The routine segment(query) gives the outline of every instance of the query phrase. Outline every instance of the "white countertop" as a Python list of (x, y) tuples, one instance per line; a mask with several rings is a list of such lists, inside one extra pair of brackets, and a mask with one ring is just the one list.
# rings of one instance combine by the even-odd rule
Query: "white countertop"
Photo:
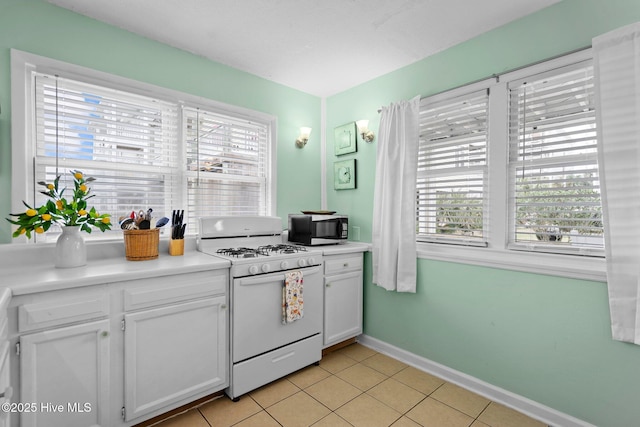
[(8, 288), (0, 288), (0, 313), (3, 313), (8, 308), (11, 297), (11, 290)]
[(319, 246), (315, 248), (320, 248), (325, 256), (330, 255), (335, 255), (351, 253), (362, 252), (366, 252), (371, 250), (371, 244), (368, 243), (347, 241), (347, 242), (335, 245), (331, 245)]
[(74, 268), (56, 268), (53, 264), (53, 252), (56, 246), (52, 245), (0, 245), (1, 285), (10, 288), (13, 296), (48, 291), (139, 279), (219, 269), (229, 267), (231, 262), (198, 252), (193, 244), (185, 244), (185, 253), (181, 256), (168, 256), (167, 242), (160, 242), (159, 257), (153, 260), (137, 261), (126, 261), (123, 244), (113, 244), (104, 243), (95, 245), (90, 249), (87, 265)]
[[(185, 254), (181, 256), (168, 256), (167, 241), (160, 241), (159, 258), (154, 260), (138, 261), (128, 261), (125, 257), (123, 244), (119, 242), (111, 243), (101, 243), (88, 245), (88, 260), (86, 266), (73, 268), (56, 268), (53, 264), (54, 244), (32, 245), (0, 245), (0, 284), (10, 289), (13, 296), (49, 291), (125, 281), (146, 278), (211, 270), (229, 268), (231, 262), (196, 251), (195, 241), (185, 241)], [(347, 242), (342, 244), (315, 247), (327, 256), (370, 251), (372, 244), (357, 242)]]

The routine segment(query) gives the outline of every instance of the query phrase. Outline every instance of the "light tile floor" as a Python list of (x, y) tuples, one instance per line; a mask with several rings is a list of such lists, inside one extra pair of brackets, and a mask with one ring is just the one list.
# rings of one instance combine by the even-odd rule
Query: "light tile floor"
[(359, 344), (355, 343), (324, 356), (319, 366), (310, 366), (243, 396), (235, 403), (224, 396), (159, 423), (154, 427), (268, 427), (289, 426), (339, 427), (343, 426), (368, 427), (384, 426), (405, 427), (417, 426), (432, 427), (545, 427), (542, 423), (485, 398), (440, 379)]

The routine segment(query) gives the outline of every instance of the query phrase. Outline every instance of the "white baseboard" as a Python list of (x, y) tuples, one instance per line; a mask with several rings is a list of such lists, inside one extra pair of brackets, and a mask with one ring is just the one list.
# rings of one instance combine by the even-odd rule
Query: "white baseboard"
[(492, 401), (502, 404), (550, 426), (565, 427), (597, 427), (591, 424), (524, 397), (485, 382), (476, 378), (420, 356), (414, 354), (367, 335), (360, 335), (357, 340), (363, 345), (401, 361), (409, 365), (433, 375), (478, 394)]

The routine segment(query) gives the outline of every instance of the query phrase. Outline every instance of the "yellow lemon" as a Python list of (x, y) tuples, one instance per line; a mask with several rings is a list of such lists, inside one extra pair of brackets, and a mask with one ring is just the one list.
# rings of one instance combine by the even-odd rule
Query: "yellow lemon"
[(27, 216), (32, 217), (36, 215), (37, 213), (37, 211), (33, 209), (29, 209), (25, 212)]
[(102, 222), (105, 224), (109, 224), (110, 222), (110, 218), (108, 217), (104, 217), (103, 219), (102, 217)]
[(34, 231), (39, 234), (40, 234), (44, 233), (44, 229), (41, 227), (36, 227)]
[(83, 184), (78, 188), (81, 190), (81, 191), (86, 193), (87, 189), (87, 186)]
[(83, 209), (82, 209), (78, 211), (78, 214), (81, 216), (85, 216), (87, 213), (87, 211)]
[(47, 183), (47, 187), (49, 190), (53, 190), (55, 188), (54, 184), (49, 183), (48, 185)]
[(42, 220), (46, 221), (50, 221), (51, 219), (51, 215), (49, 214), (43, 214), (42, 216)]
[(26, 229), (25, 228), (21, 228), (20, 230), (20, 234), (24, 234), (26, 233)]
[(76, 172), (75, 171), (74, 176), (77, 180), (79, 180), (83, 178), (83, 174), (80, 172)]
[(57, 200), (56, 202), (56, 206), (58, 209), (62, 209), (63, 207), (63, 202), (61, 200)]

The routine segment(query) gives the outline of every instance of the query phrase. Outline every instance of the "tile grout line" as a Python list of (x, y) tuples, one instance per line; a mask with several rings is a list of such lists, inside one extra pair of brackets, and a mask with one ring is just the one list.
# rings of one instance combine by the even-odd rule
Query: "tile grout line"
[[(231, 425), (235, 426), (263, 412), (279, 426), (284, 425), (270, 413), (268, 409), (280, 403), (301, 391), (304, 392), (306, 396), (330, 412), (310, 424), (312, 427), (333, 414), (348, 425), (352, 426), (355, 425), (348, 421), (336, 412), (364, 395), (368, 398), (375, 400), (379, 404), (400, 415), (389, 423), (390, 426), (405, 417), (415, 423), (420, 424), (420, 423), (407, 415), (428, 398), (472, 419), (470, 426), (477, 422), (485, 424), (490, 427), (491, 425), (480, 419), (494, 401), (487, 399), (488, 403), (483, 407), (475, 417), (458, 408), (435, 397), (434, 394), (443, 388), (449, 382), (437, 376), (432, 377), (441, 382), (438, 386), (427, 393), (395, 377), (413, 366), (402, 364), (402, 367), (396, 371), (399, 365), (387, 364), (382, 360), (373, 363), (378, 367), (370, 366), (365, 363), (378, 355), (390, 357), (378, 352), (374, 352), (359, 360), (347, 354), (343, 354), (337, 349), (337, 355), (348, 358), (341, 361), (338, 358), (337, 365), (340, 366), (348, 360), (353, 361), (352, 365), (342, 368), (340, 368), (333, 372), (326, 368), (319, 362), (316, 366), (322, 369), (326, 376), (319, 379), (314, 379), (319, 371), (308, 376), (301, 375), (299, 383), (306, 384), (303, 388), (291, 380), (292, 376), (306, 369), (313, 368), (313, 365), (307, 366), (285, 377), (281, 378), (294, 387), (294, 392), (288, 396), (280, 398), (267, 406), (262, 406), (249, 392), (242, 398), (249, 398), (260, 410), (237, 421)], [(405, 410), (399, 410), (389, 405), (389, 404), (369, 393), (374, 389), (390, 379), (392, 379), (398, 383), (424, 396)], [(348, 400), (342, 403), (334, 409), (330, 408), (321, 401), (309, 393), (308, 389), (332, 377), (337, 380), (344, 382), (357, 390), (357, 395), (350, 398), (347, 395)], [(378, 377), (382, 376), (382, 379), (371, 386), (364, 390), (359, 387), (347, 379), (339, 376), (340, 373), (348, 369), (359, 366), (362, 368), (366, 368), (376, 373)], [(193, 408), (197, 410), (199, 415), (204, 419), (207, 426), (213, 427), (212, 421), (207, 418), (201, 410), (201, 405)], [(447, 399), (443, 390), (442, 396), (453, 403), (460, 402), (456, 399)], [(461, 405), (460, 406), (469, 409), (469, 412), (475, 412), (472, 407)], [(400, 408), (410, 400), (399, 402)], [(362, 353), (354, 352), (358, 357), (362, 357)], [(311, 380), (312, 382), (308, 384), (305, 383)], [(408, 372), (404, 376), (412, 374)], [(381, 399), (385, 395), (380, 395)], [(367, 385), (367, 380), (364, 385)]]

